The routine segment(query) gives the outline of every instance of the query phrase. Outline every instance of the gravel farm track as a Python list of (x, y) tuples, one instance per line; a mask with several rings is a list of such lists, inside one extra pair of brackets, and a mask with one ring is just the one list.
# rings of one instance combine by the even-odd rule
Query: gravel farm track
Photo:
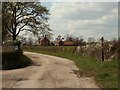
[(36, 53), (30, 52), (23, 52), (25, 53), (23, 54), (32, 59), (35, 64), (27, 67), (18, 69), (10, 70), (1, 70), (0, 73), (2, 72), (2, 88), (96, 88), (100, 89), (96, 84), (93, 77), (83, 76), (79, 75), (79, 73), (77, 73), (79, 70), (73, 61), (63, 58), (61, 58), (53, 56)]

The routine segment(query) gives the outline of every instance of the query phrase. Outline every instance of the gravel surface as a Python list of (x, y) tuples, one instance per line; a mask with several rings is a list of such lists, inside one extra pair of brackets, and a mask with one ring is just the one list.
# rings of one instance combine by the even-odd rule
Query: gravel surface
[(0, 71), (1, 73), (2, 71), (2, 87), (5, 88), (99, 88), (96, 84), (93, 78), (94, 77), (90, 77), (82, 76), (78, 75), (77, 71), (79, 71), (79, 69), (78, 69), (73, 61), (66, 59), (53, 56), (41, 54), (30, 52), (24, 52), (24, 56), (25, 55), (32, 59), (36, 64), (33, 66), (29, 66), (24, 68), (12, 70), (6, 70)]

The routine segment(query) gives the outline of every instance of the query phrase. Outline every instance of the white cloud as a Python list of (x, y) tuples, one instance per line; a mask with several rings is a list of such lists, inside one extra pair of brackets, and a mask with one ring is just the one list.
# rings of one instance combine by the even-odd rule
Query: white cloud
[(109, 40), (109, 36), (112, 36), (117, 37), (118, 29), (117, 30), (118, 24), (118, 8), (117, 3), (104, 3), (106, 2), (102, 3), (80, 3), (82, 2), (75, 3), (71, 2), (73, 3), (68, 2), (70, 3), (53, 3), (53, 4), (50, 11), (51, 15), (50, 18), (50, 25), (52, 30), (53, 28), (53, 32), (56, 36), (60, 34), (63, 35), (68, 34), (77, 35), (81, 35), (87, 38), (90, 36), (99, 37), (103, 35), (103, 36), (108, 38)]
[(117, 8), (113, 8), (111, 11), (111, 13), (115, 14), (116, 13), (117, 14), (118, 13), (118, 9)]

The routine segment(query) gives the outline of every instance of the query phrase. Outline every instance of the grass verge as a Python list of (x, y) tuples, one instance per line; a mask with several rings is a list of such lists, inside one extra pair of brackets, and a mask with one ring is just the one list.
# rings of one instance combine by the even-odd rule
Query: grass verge
[(39, 48), (29, 47), (27, 48), (22, 49), (24, 50), (34, 52), (46, 54), (60, 57), (69, 59), (73, 61), (74, 61), (78, 68), (82, 69), (83, 72), (88, 73), (92, 76), (93, 76), (96, 81), (97, 84), (102, 88), (118, 88), (118, 73), (117, 75), (118, 71), (118, 62), (117, 60), (107, 61), (102, 62), (94, 59), (93, 58), (85, 57), (80, 56), (78, 53), (72, 52), (66, 52), (68, 53), (64, 52), (58, 51), (57, 52), (45, 50), (39, 50)]

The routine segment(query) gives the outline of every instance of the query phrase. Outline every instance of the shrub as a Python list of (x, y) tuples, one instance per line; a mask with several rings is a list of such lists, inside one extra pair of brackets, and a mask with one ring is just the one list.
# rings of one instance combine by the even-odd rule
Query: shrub
[(30, 65), (32, 62), (29, 58), (23, 55), (23, 52), (21, 48), (20, 47), (16, 49), (15, 48), (17, 47), (13, 46), (3, 46), (2, 49), (2, 69), (13, 69), (20, 68)]
[(3, 70), (14, 69), (25, 67), (32, 64), (32, 61), (27, 57), (22, 54), (21, 54), (18, 52), (9, 52), (5, 53), (2, 53), (2, 68)]

